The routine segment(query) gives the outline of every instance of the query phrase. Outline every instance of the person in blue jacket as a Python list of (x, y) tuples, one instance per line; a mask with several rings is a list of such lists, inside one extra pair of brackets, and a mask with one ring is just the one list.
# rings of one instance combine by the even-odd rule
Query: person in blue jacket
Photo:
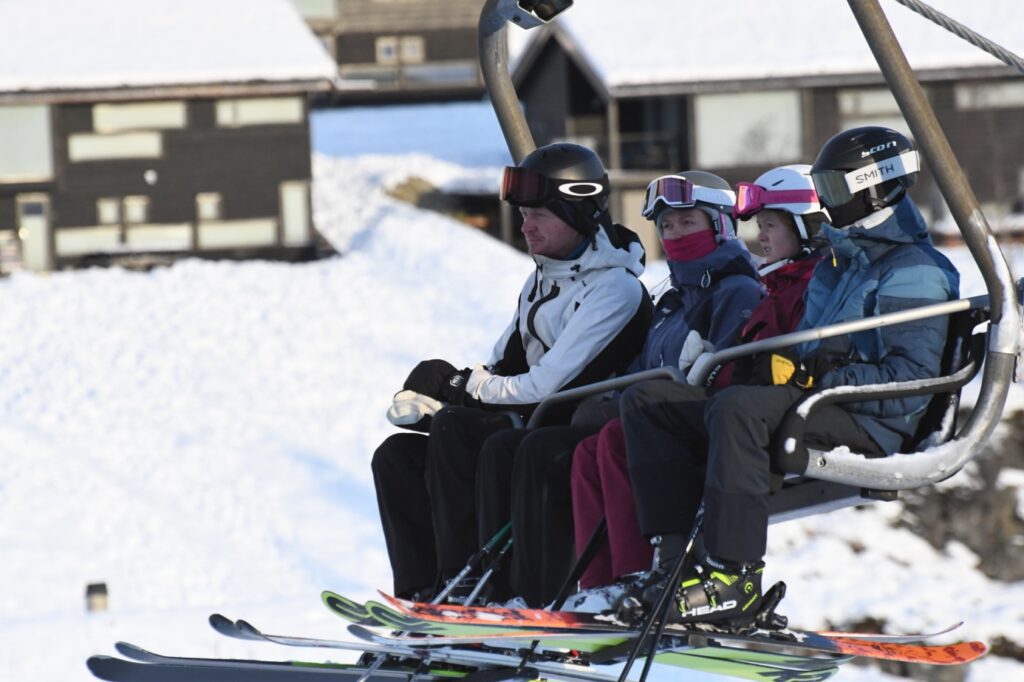
[[(712, 396), (705, 410), (705, 424), (710, 437), (704, 496), (703, 542), (693, 569), (674, 587), (673, 622), (711, 621), (741, 626), (752, 621), (759, 604), (767, 534), (770, 485), (769, 442), (789, 409), (811, 388), (872, 385), (938, 377), (947, 330), (946, 317), (936, 317), (806, 343), (779, 364), (771, 386), (731, 386)], [(820, 229), (832, 249), (818, 266), (807, 288), (805, 314), (798, 329), (813, 328), (938, 303), (958, 297), (959, 275), (951, 263), (933, 247), (923, 218), (906, 192), (919, 174), (919, 157), (906, 137), (892, 129), (870, 126), (840, 132), (823, 146), (811, 170), (815, 187), (832, 220)], [(817, 410), (808, 422), (805, 443), (822, 450), (844, 445), (869, 456), (888, 456), (908, 444), (931, 396), (926, 395), (830, 405)], [(649, 604), (665, 585), (665, 575), (654, 576), (646, 583), (641, 602)]]
[[(672, 287), (659, 298), (642, 349), (625, 372), (630, 373), (665, 366), (687, 368), (710, 345), (722, 349), (734, 344), (763, 293), (752, 258), (742, 241), (735, 238), (732, 215), (736, 195), (726, 180), (705, 171), (691, 170), (654, 179), (649, 185), (642, 215), (655, 223), (667, 258)], [(481, 547), (511, 519), (513, 542), (510, 569), (493, 580), (492, 600), (501, 601), (516, 595), (531, 606), (542, 606), (554, 599), (574, 560), (570, 473), (573, 450), (580, 440), (596, 432), (618, 413), (616, 397), (584, 404), (573, 416), (572, 425), (509, 430), (491, 436), (481, 450), (476, 479), (478, 542)]]

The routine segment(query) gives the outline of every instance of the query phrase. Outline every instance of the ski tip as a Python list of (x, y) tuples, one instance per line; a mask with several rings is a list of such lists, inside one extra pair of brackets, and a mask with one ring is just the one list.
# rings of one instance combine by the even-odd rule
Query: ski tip
[(256, 638), (262, 638), (263, 636), (262, 632), (246, 620), (240, 619), (235, 622), (235, 626), (238, 631)]
[(89, 657), (86, 661), (86, 665), (89, 671), (96, 677), (100, 679), (109, 680), (115, 679), (110, 676), (109, 671), (111, 664), (119, 660), (115, 657), (100, 655), (95, 655)]
[(414, 602), (398, 598), (387, 593), (379, 589), (377, 591), (386, 602), (400, 608), (403, 607), (409, 608)]
[(347, 626), (347, 630), (353, 635), (359, 639), (366, 641), (374, 641), (377, 635), (375, 632), (361, 625), (353, 623)]
[(127, 657), (132, 658), (139, 654), (149, 654), (146, 650), (141, 647), (125, 641), (117, 641), (114, 646), (118, 653)]
[(208, 621), (211, 627), (216, 631), (224, 635), (232, 636), (236, 630), (234, 621), (218, 613), (213, 613), (208, 617)]

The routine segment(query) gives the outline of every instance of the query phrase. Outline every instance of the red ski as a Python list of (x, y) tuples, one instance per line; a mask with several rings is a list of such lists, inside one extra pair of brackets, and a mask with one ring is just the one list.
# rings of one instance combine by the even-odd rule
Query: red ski
[[(970, 662), (983, 656), (989, 648), (984, 642), (973, 641), (942, 645), (932, 645), (906, 642), (904, 636), (886, 639), (886, 635), (872, 635), (865, 633), (832, 633), (787, 629), (741, 634), (720, 630), (705, 624), (686, 626), (669, 624), (664, 634), (679, 637), (701, 637), (728, 643), (741, 642), (773, 648), (797, 648), (816, 652), (939, 665), (956, 665)], [(559, 631), (586, 631), (608, 634), (630, 632), (633, 628), (609, 615), (524, 609), (427, 604), (410, 602), (381, 593), (389, 602), (408, 616), (432, 622), (509, 628), (513, 629)], [(911, 636), (919, 641), (930, 635)]]

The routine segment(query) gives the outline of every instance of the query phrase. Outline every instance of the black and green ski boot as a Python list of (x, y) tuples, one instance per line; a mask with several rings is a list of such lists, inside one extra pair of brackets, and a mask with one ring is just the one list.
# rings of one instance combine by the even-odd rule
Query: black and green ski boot
[[(761, 581), (764, 565), (762, 561), (739, 564), (720, 561), (706, 555), (681, 581), (673, 596), (673, 604), (668, 613), (669, 622), (681, 623), (704, 622), (718, 623), (734, 627), (743, 627), (752, 625), (762, 598)], [(654, 595), (648, 590), (645, 601)]]
[[(762, 561), (738, 564), (721, 561), (705, 556), (679, 583), (672, 595), (667, 617), (670, 623), (687, 623), (704, 622), (723, 626), (730, 629), (745, 629), (753, 625), (762, 601), (761, 578), (764, 566)], [(638, 622), (655, 605), (666, 588), (671, 567), (663, 566), (651, 574), (645, 583), (621, 598), (613, 607), (620, 621), (630, 623)]]

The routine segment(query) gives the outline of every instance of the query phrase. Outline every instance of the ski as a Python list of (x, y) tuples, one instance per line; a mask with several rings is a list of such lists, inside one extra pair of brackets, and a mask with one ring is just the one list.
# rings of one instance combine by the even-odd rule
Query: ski
[[(664, 652), (656, 659), (667, 665), (731, 676), (743, 679), (812, 682), (829, 678), (849, 657), (816, 658), (763, 653), (709, 646), (677, 652)], [(430, 647), (414, 645), (406, 641), (394, 642), (365, 628), (360, 630), (370, 640), (361, 645), (350, 642), (264, 634), (244, 621), (233, 622), (222, 616), (210, 617), (218, 632), (246, 640), (261, 639), (279, 644), (361, 650), (387, 655), (424, 658), (428, 657), (433, 661), (513, 671), (521, 661), (521, 652), (497, 648), (479, 649), (451, 648), (432, 642)], [(570, 633), (560, 632), (553, 636), (563, 640), (569, 635), (574, 653), (546, 649), (555, 642), (545, 643), (539, 654), (544, 660), (529, 665), (549, 677), (570, 680), (585, 679), (608, 682), (618, 677), (602, 673), (584, 659), (584, 648), (598, 651), (617, 641), (624, 642), (622, 635), (609, 637), (587, 633)], [(522, 633), (523, 640), (535, 638), (536, 632)], [(622, 659), (620, 655), (606, 661), (611, 663)], [(483, 635), (478, 638), (481, 645), (487, 641)], [(461, 644), (471, 644), (466, 638), (462, 638)], [(595, 646), (583, 644), (589, 638)]]
[[(492, 634), (499, 636), (508, 636), (508, 628), (500, 627), (489, 628), (485, 626), (450, 623), (432, 622), (409, 616), (384, 604), (372, 600), (364, 603), (358, 603), (332, 591), (323, 591), (322, 600), (329, 610), (354, 624), (364, 627), (384, 627), (400, 631), (409, 631), (425, 634), (448, 636)], [(538, 628), (537, 632), (545, 631)]]
[[(197, 659), (166, 657), (161, 662), (144, 662), (108, 656), (92, 656), (87, 661), (87, 667), (97, 678), (114, 682), (298, 682), (311, 678), (341, 682), (355, 682), (366, 673), (366, 669), (342, 664), (332, 664), (225, 659)], [(373, 672), (370, 681), (379, 682), (407, 679), (414, 673), (412, 669), (390, 669), (384, 668)], [(426, 673), (421, 679), (437, 681), (441, 678)]]
[(503, 633), (458, 635), (452, 636), (415, 634), (409, 635), (385, 635), (356, 624), (349, 624), (348, 631), (360, 640), (385, 645), (395, 644), (417, 648), (426, 648), (437, 646), (484, 644), (490, 643), (497, 647), (511, 648), (518, 642), (528, 643), (537, 639), (542, 640), (545, 647), (585, 651), (623, 643), (629, 636), (617, 635), (606, 637), (599, 634), (585, 632), (545, 631), (525, 631), (507, 630)]
[[(310, 669), (334, 673), (340, 679), (349, 680), (351, 672), (357, 671), (355, 677), (361, 676), (368, 670), (364, 667), (332, 663), (283, 662), (229, 659), (210, 659), (162, 656), (129, 644), (129, 651), (152, 662), (132, 661), (106, 656), (93, 656), (87, 662), (90, 670), (100, 679), (149, 681), (176, 680), (209, 680), (219, 682), (233, 681), (232, 671), (257, 672), (269, 668), (271, 673), (301, 671), (297, 675), (322, 674), (305, 672)], [(428, 659), (432, 670), (423, 674), (438, 677), (461, 676), (480, 668), (487, 669), (517, 667), (521, 656), (515, 653), (500, 653), (484, 650), (437, 647), (428, 652), (407, 650), (401, 647), (385, 649), (371, 646), (358, 646), (357, 650), (366, 649), (401, 658), (407, 658), (413, 664)], [(548, 677), (566, 680), (590, 680), (594, 682), (615, 682), (618, 676), (605, 674), (588, 665), (556, 661), (540, 661), (530, 667)], [(386, 667), (373, 671), (391, 678), (397, 674), (407, 678), (414, 674), (414, 665), (409, 665), (399, 671)], [(153, 677), (125, 677), (122, 671), (130, 669), (134, 671), (153, 665)], [(165, 672), (157, 672), (157, 667), (177, 671), (176, 675)], [(439, 668), (442, 664), (454, 666), (453, 670)], [(238, 679), (264, 679), (255, 675)], [(286, 679), (281, 675), (266, 680)], [(347, 645), (339, 648), (349, 649), (352, 643), (341, 643)], [(197, 670), (195, 678), (190, 675)]]
[[(946, 645), (913, 644), (901, 641), (886, 641), (885, 636), (870, 639), (856, 633), (851, 636), (790, 629), (742, 634), (720, 630), (708, 625), (696, 624), (688, 626), (670, 624), (664, 629), (667, 636), (708, 638), (720, 642), (745, 642), (751, 645), (794, 648), (823, 653), (837, 653), (874, 658), (940, 665), (956, 665), (976, 660), (988, 651), (987, 645), (979, 641), (962, 642)], [(611, 615), (536, 610), (419, 604), (398, 599), (385, 594), (385, 598), (408, 617), (418, 617), (429, 622), (449, 622), (497, 627), (603, 632), (607, 634), (632, 630), (629, 626), (618, 621)]]
[(414, 648), (399, 645), (383, 646), (371, 643), (339, 640), (266, 634), (244, 620), (233, 621), (219, 614), (212, 614), (209, 618), (210, 625), (216, 632), (231, 638), (249, 641), (262, 641), (292, 647), (336, 649), (364, 653), (393, 654), (415, 657), (419, 655)]
[[(353, 665), (178, 657), (157, 654), (132, 644), (120, 642), (116, 646), (118, 652), (135, 662), (107, 657), (93, 657), (89, 662), (89, 669), (102, 679), (130, 682), (161, 682), (173, 680), (194, 680), (198, 682), (232, 682), (245, 679), (260, 682), (292, 681), (300, 677), (330, 673), (338, 680), (356, 679), (366, 673), (366, 668)], [(683, 653), (661, 654), (656, 660), (667, 665), (752, 680), (790, 680), (804, 682), (824, 680), (834, 674), (843, 660), (805, 659), (800, 657), (708, 647)], [(569, 679), (614, 679), (587, 666), (561, 664), (542, 661), (530, 666), (531, 670), (553, 677)], [(385, 667), (373, 671), (369, 680), (407, 678), (414, 673), (413, 665), (399, 668)], [(463, 676), (468, 671), (433, 669), (419, 674), (420, 679), (437, 679)], [(512, 669), (511, 664), (519, 662), (519, 655), (486, 656), (489, 663), (504, 663), (496, 672)], [(465, 658), (480, 659), (480, 655), (452, 653), (450, 663), (466, 664)]]
[[(685, 667), (690, 659), (714, 659), (736, 663), (747, 663), (785, 670), (798, 671), (815, 671), (835, 668), (840, 664), (850, 661), (854, 657), (836, 655), (822, 658), (770, 653), (716, 646), (706, 647), (659, 653), (655, 660), (663, 663)], [(603, 638), (581, 633), (562, 633), (542, 638), (537, 653), (555, 652), (562, 655), (571, 649), (581, 660), (592, 663), (611, 663), (625, 656), (624, 650), (616, 656), (591, 657), (586, 654), (593, 652), (605, 652), (630, 640), (620, 636)], [(367, 641), (383, 645), (398, 643), (414, 646), (428, 646), (446, 644), (489, 643), (496, 647), (507, 646), (508, 640), (494, 640), (484, 636), (428, 639), (424, 642), (423, 638), (381, 635), (361, 626), (352, 625), (348, 628), (353, 634)], [(516, 635), (516, 639), (527, 641), (533, 639), (534, 635)], [(631, 638), (637, 633), (630, 633)]]

